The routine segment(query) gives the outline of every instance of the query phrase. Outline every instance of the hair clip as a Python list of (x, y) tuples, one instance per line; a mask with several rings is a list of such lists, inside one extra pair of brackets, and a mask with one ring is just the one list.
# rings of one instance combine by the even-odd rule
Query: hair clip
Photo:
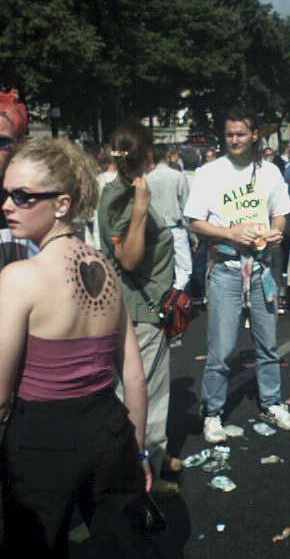
[(110, 152), (111, 156), (116, 157), (124, 157), (128, 156), (128, 151), (118, 151), (120, 150), (114, 151), (113, 150)]

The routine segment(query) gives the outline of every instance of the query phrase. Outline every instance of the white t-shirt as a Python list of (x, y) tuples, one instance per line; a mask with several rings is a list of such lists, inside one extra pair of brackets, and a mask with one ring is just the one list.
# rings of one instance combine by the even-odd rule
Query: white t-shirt
[(256, 223), (264, 223), (267, 229), (269, 226), (269, 218), (290, 213), (290, 200), (287, 187), (279, 170), (274, 164), (266, 161), (256, 165), (256, 176), (253, 178), (253, 163), (245, 167), (235, 166), (228, 157), (224, 156), (206, 165), (202, 166), (199, 172), (195, 175), (187, 202), (184, 211), (184, 216), (198, 220), (204, 220), (218, 226), (231, 226), (237, 223), (249, 221)]

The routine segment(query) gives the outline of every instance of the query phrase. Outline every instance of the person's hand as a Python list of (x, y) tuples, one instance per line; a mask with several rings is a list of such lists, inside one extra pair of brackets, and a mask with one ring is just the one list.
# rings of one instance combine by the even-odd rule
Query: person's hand
[(150, 465), (147, 463), (142, 463), (143, 471), (144, 469), (145, 481), (145, 486), (146, 492), (150, 492), (150, 491), (152, 487), (152, 473)]
[(193, 233), (193, 232), (189, 230), (188, 236), (189, 234), (189, 240), (192, 253), (193, 252), (194, 252), (198, 249), (199, 243), (200, 242), (198, 236)]
[(246, 223), (237, 224), (233, 226), (229, 229), (230, 239), (234, 244), (238, 245), (242, 245), (248, 246), (255, 241), (256, 237), (257, 238), (261, 236), (253, 226), (253, 224), (245, 222)]
[(142, 177), (138, 177), (134, 179), (133, 183), (135, 186), (135, 194), (134, 207), (134, 211), (138, 211), (139, 213), (143, 214), (147, 212), (150, 204), (151, 198), (151, 192), (148, 184), (143, 175)]
[(283, 232), (281, 232), (281, 230), (277, 228), (272, 228), (274, 229), (269, 229), (265, 234), (265, 238), (268, 244), (269, 243), (275, 244), (279, 244), (282, 242), (283, 238)]

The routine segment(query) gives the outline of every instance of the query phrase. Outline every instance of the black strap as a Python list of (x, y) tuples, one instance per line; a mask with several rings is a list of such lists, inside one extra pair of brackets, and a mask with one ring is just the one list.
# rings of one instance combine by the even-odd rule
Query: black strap
[(142, 295), (148, 307), (150, 312), (156, 312), (156, 306), (154, 302), (147, 292), (146, 291), (141, 283), (136, 276), (135, 276), (129, 272), (126, 272), (128, 276), (131, 280), (134, 285), (138, 288)]
[[(153, 300), (146, 291), (141, 283), (136, 276), (132, 273), (127, 271), (122, 267), (117, 264), (117, 266), (125, 276), (126, 274), (127, 276), (138, 290), (139, 290), (143, 297), (148, 307), (150, 312), (152, 313), (156, 312), (156, 305)], [(114, 244), (113, 246), (110, 242), (108, 245), (109, 251), (113, 259), (113, 263), (117, 261), (113, 248)]]

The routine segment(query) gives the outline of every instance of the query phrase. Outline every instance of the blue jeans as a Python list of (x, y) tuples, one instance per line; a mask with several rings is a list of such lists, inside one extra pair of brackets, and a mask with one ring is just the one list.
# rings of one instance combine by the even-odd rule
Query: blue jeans
[[(228, 378), (230, 370), (231, 361), (234, 355), (241, 320), (242, 308), (242, 283), (241, 270), (230, 268), (223, 263), (215, 263), (209, 275), (208, 288), (208, 356), (205, 368), (202, 385), (202, 400), (208, 413), (222, 411), (227, 397)], [(250, 311), (251, 323), (251, 332), (256, 352), (256, 372), (261, 406), (270, 406), (281, 401), (281, 390), (280, 359), (277, 352), (276, 330), (277, 314), (277, 303), (267, 303), (264, 297), (261, 279), (261, 269), (252, 273), (250, 292), (251, 307)]]

